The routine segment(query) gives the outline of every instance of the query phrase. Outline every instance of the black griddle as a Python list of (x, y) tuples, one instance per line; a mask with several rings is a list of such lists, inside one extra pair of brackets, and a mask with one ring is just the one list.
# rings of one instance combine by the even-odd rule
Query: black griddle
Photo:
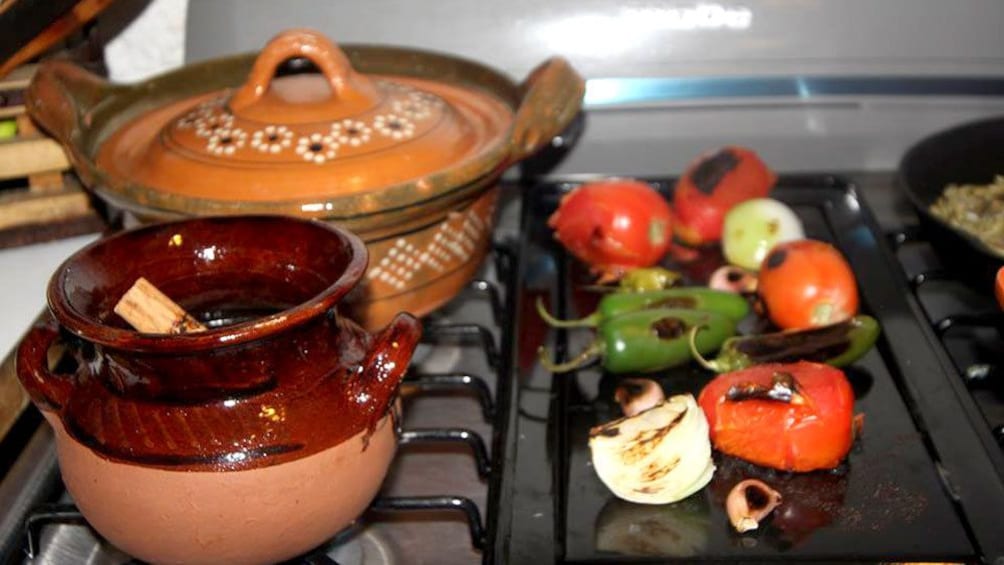
[[(978, 411), (922, 313), (877, 224), (852, 185), (831, 176), (782, 176), (772, 196), (790, 204), (803, 220), (808, 237), (831, 242), (844, 252), (857, 275), (863, 311), (877, 317), (883, 330), (878, 347), (846, 371), (856, 392), (856, 410), (865, 414), (865, 428), (844, 465), (833, 471), (804, 474), (781, 473), (717, 454), (718, 471), (708, 488), (674, 505), (650, 506), (618, 501), (600, 481), (590, 465), (588, 428), (620, 416), (612, 397), (618, 378), (595, 367), (555, 376), (536, 363), (535, 350), (545, 343), (563, 360), (580, 349), (592, 338), (590, 332), (547, 329), (532, 308), (539, 296), (562, 318), (588, 314), (596, 300), (580, 289), (590, 282), (586, 270), (554, 241), (545, 220), (574, 182), (553, 182), (525, 190), (517, 278), (511, 356), (512, 380), (499, 391), (507, 416), (498, 424), (488, 560), (503, 563), (676, 562), (861, 562), (940, 561), (1004, 563), (1004, 455), (983, 425)], [(777, 487), (790, 503), (785, 514), (776, 514), (759, 530), (742, 536), (731, 530), (724, 512), (724, 496), (736, 481), (759, 476)], [(698, 391), (711, 375), (693, 366), (655, 374), (668, 394)], [(702, 283), (722, 258), (712, 251), (683, 269), (691, 282)], [(651, 184), (670, 196), (672, 179), (650, 179)], [(751, 317), (740, 327), (745, 331), (761, 330), (763, 323)]]

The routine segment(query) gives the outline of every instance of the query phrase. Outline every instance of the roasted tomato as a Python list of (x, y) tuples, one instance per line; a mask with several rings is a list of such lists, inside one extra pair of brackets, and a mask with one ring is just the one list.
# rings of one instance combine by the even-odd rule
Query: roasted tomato
[(808, 328), (836, 323), (850, 318), (857, 313), (859, 305), (857, 286), (853, 272), (842, 254), (828, 243), (814, 240), (804, 239), (778, 244), (768, 253), (760, 267), (758, 278), (758, 292), (773, 323), (784, 329)]
[(558, 209), (548, 220), (548, 225), (555, 230), (555, 236), (570, 253), (590, 266), (593, 272), (600, 275), (601, 281), (617, 280), (630, 269), (655, 265), (666, 253), (672, 241), (671, 211), (668, 202), (652, 187), (640, 181), (624, 179), (610, 179), (583, 184), (563, 197)]
[(1004, 309), (1004, 267), (1002, 267), (996, 272), (995, 283), (995, 296), (998, 303), (1001, 308)]
[(782, 470), (802, 472), (836, 467), (848, 453), (853, 440), (853, 391), (843, 372), (827, 365), (807, 362), (785, 364), (765, 364), (720, 375), (707, 384), (700, 393), (699, 402), (709, 421), (711, 439), (714, 447), (722, 452), (757, 464)]
[(721, 240), (725, 215), (735, 205), (746, 200), (767, 196), (776, 181), (776, 176), (753, 151), (740, 147), (725, 147), (711, 154), (704, 155), (691, 165), (677, 183), (674, 191), (673, 202), (675, 217), (674, 229), (678, 239), (688, 245), (701, 245)]

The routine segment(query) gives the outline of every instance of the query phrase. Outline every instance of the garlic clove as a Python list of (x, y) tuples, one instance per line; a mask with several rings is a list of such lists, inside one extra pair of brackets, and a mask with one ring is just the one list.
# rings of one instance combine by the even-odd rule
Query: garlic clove
[(726, 510), (731, 523), (738, 533), (743, 533), (758, 528), (760, 522), (782, 503), (782, 495), (762, 481), (755, 479), (746, 479), (735, 485), (731, 490), (726, 500)]
[(640, 378), (624, 378), (615, 391), (615, 400), (619, 403), (624, 414), (629, 417), (634, 416), (665, 401), (665, 395), (660, 385), (652, 379)]
[(757, 286), (757, 273), (732, 265), (724, 265), (713, 272), (709, 280), (708, 286), (712, 289), (739, 294), (751, 294), (756, 292)]

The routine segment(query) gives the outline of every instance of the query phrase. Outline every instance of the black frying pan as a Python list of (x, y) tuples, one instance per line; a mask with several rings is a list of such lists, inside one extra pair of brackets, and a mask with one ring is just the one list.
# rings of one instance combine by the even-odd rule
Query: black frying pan
[(974, 288), (992, 289), (995, 272), (1004, 264), (1004, 255), (994, 251), (976, 238), (953, 227), (929, 213), (928, 208), (940, 195), (947, 184), (989, 184), (997, 174), (1004, 174), (1004, 117), (965, 124), (926, 138), (911, 148), (902, 158), (899, 168), (899, 183), (917, 211), (922, 229), (948, 268), (971, 281)]

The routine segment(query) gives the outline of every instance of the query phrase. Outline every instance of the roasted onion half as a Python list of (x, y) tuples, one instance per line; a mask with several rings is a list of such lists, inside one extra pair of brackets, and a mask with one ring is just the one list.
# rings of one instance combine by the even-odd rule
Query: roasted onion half
[(674, 396), (650, 409), (633, 416), (619, 419), (593, 428), (590, 433), (590, 445), (593, 465), (600, 479), (619, 498), (633, 502), (647, 504), (665, 504), (682, 500), (702, 488), (710, 481), (715, 469), (712, 459), (708, 424), (703, 412), (690, 394)]

